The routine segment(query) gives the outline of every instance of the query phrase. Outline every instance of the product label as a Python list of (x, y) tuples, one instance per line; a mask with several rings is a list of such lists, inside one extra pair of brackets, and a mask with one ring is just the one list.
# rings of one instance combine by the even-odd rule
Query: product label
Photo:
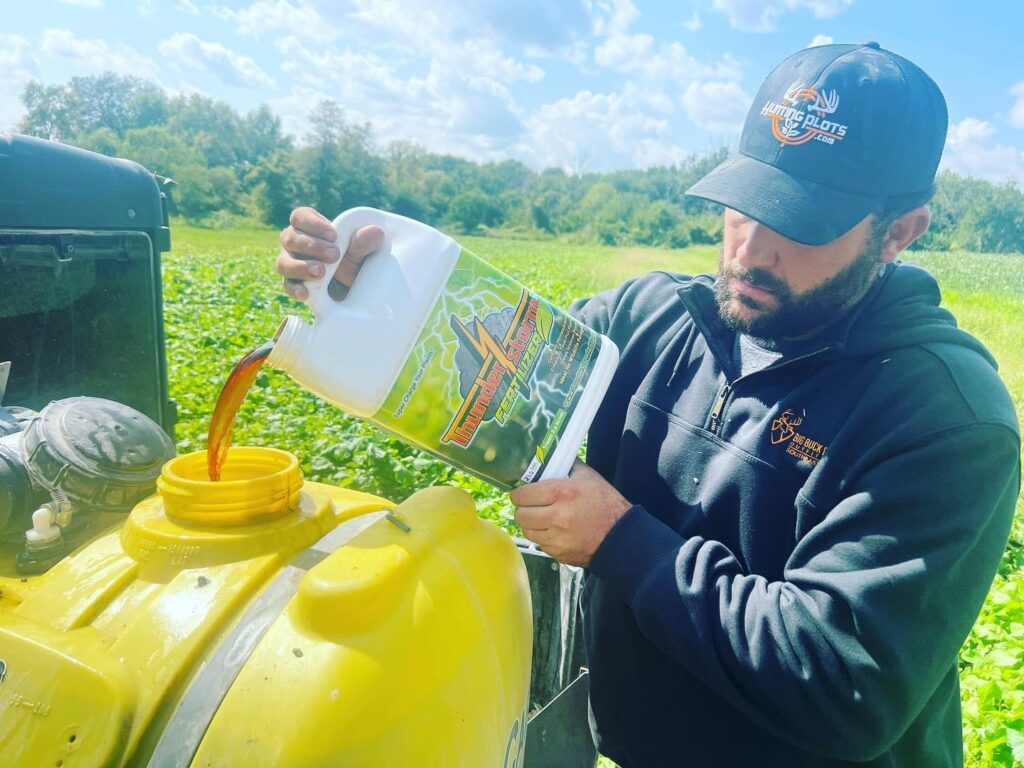
[(535, 478), (547, 464), (586, 385), (598, 352), (599, 336), (464, 248), (444, 289), (386, 401), (372, 419), (383, 428), (506, 490)]

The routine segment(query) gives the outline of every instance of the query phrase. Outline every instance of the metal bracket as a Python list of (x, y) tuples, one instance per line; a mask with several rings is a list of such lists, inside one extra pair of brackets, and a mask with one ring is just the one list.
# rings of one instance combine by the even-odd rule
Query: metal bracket
[(592, 740), (588, 724), (589, 673), (584, 671), (530, 720), (526, 732), (524, 765), (528, 768), (593, 768), (597, 759), (597, 751)]

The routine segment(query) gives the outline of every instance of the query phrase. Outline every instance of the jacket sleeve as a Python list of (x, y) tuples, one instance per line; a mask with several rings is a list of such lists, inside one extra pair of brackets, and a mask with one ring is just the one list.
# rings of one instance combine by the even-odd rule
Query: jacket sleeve
[[(747, 573), (726, 545), (698, 537), (685, 539), (637, 505), (615, 525), (593, 559), (590, 571), (631, 607), (642, 632), (661, 650), (754, 720), (799, 747), (831, 757), (855, 761), (875, 758), (895, 742), (921, 710), (946, 673), (979, 612), (1005, 546), (1020, 485), (1020, 441), (1007, 425), (982, 423), (932, 436), (863, 470), (832, 509), (819, 511), (823, 520), (796, 545), (779, 582)], [(952, 482), (942, 482), (940, 473), (956, 473)]]

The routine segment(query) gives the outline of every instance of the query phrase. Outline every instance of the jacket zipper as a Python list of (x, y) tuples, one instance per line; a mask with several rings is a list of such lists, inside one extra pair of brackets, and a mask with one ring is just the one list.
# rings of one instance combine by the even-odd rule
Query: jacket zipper
[(715, 400), (711, 411), (709, 428), (712, 433), (720, 436), (719, 432), (724, 420), (723, 415), (726, 403), (736, 384), (743, 380), (759, 373), (788, 365), (823, 353), (833, 348), (836, 344), (831, 344), (816, 350), (782, 362), (777, 365), (773, 364), (768, 367), (744, 376), (740, 376), (732, 382), (726, 382), (719, 392)]
[(725, 403), (731, 391), (731, 385), (727, 382), (720, 391), (715, 401), (711, 412), (710, 429), (711, 432), (717, 434), (720, 425), (722, 413), (724, 409)]

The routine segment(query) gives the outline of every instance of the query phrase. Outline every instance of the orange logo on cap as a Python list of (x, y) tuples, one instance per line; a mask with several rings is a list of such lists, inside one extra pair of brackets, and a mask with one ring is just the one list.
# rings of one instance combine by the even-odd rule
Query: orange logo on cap
[(795, 82), (785, 93), (781, 104), (769, 100), (761, 110), (760, 114), (770, 119), (772, 126), (772, 134), (782, 145), (800, 145), (812, 140), (831, 145), (845, 137), (849, 126), (827, 118), (837, 111), (840, 97), (835, 89), (825, 92)]

